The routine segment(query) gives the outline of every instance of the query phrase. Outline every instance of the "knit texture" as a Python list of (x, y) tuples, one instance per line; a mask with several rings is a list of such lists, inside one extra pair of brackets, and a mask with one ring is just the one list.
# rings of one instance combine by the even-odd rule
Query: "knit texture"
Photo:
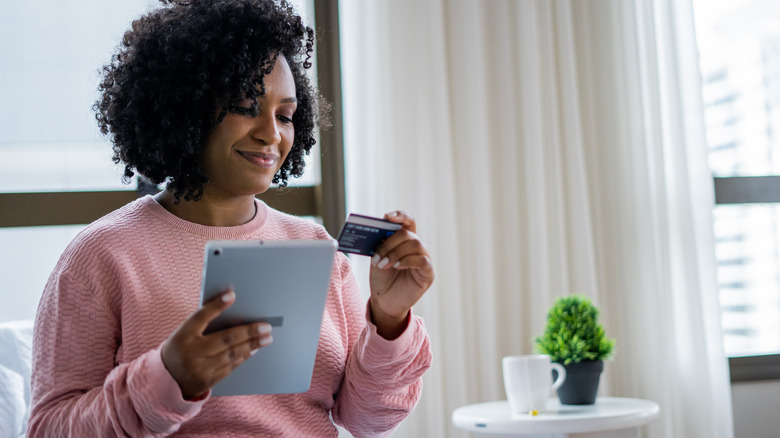
[[(431, 366), (430, 342), (421, 318), (412, 315), (404, 333), (392, 342), (382, 338), (367, 317), (367, 305), (362, 301), (347, 257), (337, 252), (309, 392), (297, 394), (211, 397), (195, 402), (183, 400), (179, 387), (162, 364), (160, 345), (198, 307), (205, 243), (213, 239), (331, 239), (322, 226), (276, 211), (257, 200), (257, 215), (248, 223), (234, 227), (211, 227), (187, 222), (168, 212), (149, 196), (126, 205), (85, 228), (64, 251), (44, 290), (35, 323), (33, 349), (32, 399), (28, 436), (82, 437), (101, 436), (337, 437), (338, 433), (330, 418), (357, 437), (388, 435), (412, 410), (420, 396), (422, 374)], [(305, 272), (307, 266), (290, 266), (290, 273)]]

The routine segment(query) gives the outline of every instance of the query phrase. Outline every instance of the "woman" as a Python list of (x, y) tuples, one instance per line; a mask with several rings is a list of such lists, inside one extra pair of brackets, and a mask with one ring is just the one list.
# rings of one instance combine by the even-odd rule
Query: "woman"
[(262, 322), (240, 326), (203, 336), (205, 325), (235, 301), (232, 290), (198, 308), (204, 246), (211, 239), (330, 239), (322, 227), (271, 209), (254, 196), (303, 172), (303, 155), (313, 147), (318, 99), (304, 72), (312, 51), (313, 33), (283, 0), (200, 0), (191, 2), (173, 2), (137, 20), (123, 38), (122, 47), (104, 71), (97, 117), (101, 130), (113, 138), (116, 162), (124, 162), (126, 178), (138, 173), (167, 188), (155, 196), (142, 198), (90, 224), (66, 249), (48, 281), (36, 318), (33, 358), (33, 402), (28, 436), (45, 436), (337, 436), (331, 418), (357, 436), (388, 435), (412, 409), (421, 392), (421, 376), (431, 364), (429, 341), (421, 319), (411, 314), (411, 308), (432, 283), (434, 275), (429, 255), (415, 234), (415, 219), (401, 211), (385, 217), (404, 226), (382, 244), (372, 262), (370, 277), (371, 298), (363, 305), (347, 258), (338, 252), (332, 276), (310, 390), (300, 394), (210, 397), (210, 388), (256, 351), (272, 342), (271, 326)]

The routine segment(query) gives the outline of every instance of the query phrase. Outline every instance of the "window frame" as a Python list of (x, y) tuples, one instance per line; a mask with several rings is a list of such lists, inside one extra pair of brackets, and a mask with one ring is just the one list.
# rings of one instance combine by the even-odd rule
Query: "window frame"
[(317, 210), (327, 231), (333, 236), (337, 236), (346, 217), (346, 199), (343, 124), (342, 83), (341, 72), (339, 7), (339, 0), (314, 0), (315, 27), (320, 32), (316, 47), (318, 82), (318, 87), (321, 94), (331, 105), (331, 125), (329, 129), (320, 131), (321, 155), (321, 173), (320, 192), (317, 197), (319, 204)]
[[(780, 176), (774, 175), (750, 176), (714, 177), (715, 205), (767, 203), (780, 203)], [(730, 377), (732, 383), (780, 379), (780, 354), (768, 354), (766, 355), (758, 355), (729, 357)]]
[[(33, 192), (11, 193), (0, 193), (0, 228), (88, 224), (101, 217), (146, 194), (143, 190), (116, 190), (112, 191)], [(272, 207), (297, 216), (319, 216), (317, 194), (317, 186), (303, 186), (280, 189), (272, 188), (257, 197)]]

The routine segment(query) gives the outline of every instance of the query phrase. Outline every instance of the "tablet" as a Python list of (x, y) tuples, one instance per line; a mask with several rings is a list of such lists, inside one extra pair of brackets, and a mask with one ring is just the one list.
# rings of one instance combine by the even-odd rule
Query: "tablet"
[(212, 388), (213, 396), (291, 393), (305, 392), (309, 389), (337, 243), (332, 240), (296, 240), (274, 241), (247, 240), (243, 241), (210, 241), (206, 244), (200, 305), (231, 288), (236, 292), (236, 302), (208, 325), (207, 333), (245, 323), (265, 321), (272, 325), (273, 342), (248, 359)]

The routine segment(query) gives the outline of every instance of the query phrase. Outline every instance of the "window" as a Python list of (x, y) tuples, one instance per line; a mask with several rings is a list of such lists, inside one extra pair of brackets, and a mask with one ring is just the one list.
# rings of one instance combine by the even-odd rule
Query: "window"
[[(5, 5), (0, 18), (0, 114), (0, 246), (0, 282), (3, 286), (3, 297), (12, 300), (12, 305), (0, 309), (0, 321), (32, 316), (47, 277), (64, 247), (85, 224), (137, 197), (137, 184), (126, 185), (121, 182), (122, 168), (112, 163), (110, 142), (100, 134), (91, 107), (98, 96), (99, 68), (109, 60), (122, 34), (134, 19), (160, 3), (156, 0), (126, 0), (118, 3), (95, 0), (47, 1), (43, 3), (13, 2)], [(341, 150), (340, 85), (336, 1), (291, 0), (309, 23), (318, 23), (317, 54), (326, 53), (315, 58), (314, 79), (319, 81), (322, 93), (333, 105), (334, 128), (320, 134), (319, 147), (315, 147), (303, 178), (290, 180), (291, 190), (271, 190), (260, 197), (275, 208), (302, 216), (314, 216), (333, 234), (344, 219), (343, 173)]]
[(701, 68), (703, 104), (710, 165), (714, 179), (716, 202), (714, 217), (719, 290), (724, 332), (724, 346), (731, 359), (733, 381), (757, 378), (778, 378), (780, 365), (780, 176), (780, 133), (780, 6), (774, 0), (693, 0)]

